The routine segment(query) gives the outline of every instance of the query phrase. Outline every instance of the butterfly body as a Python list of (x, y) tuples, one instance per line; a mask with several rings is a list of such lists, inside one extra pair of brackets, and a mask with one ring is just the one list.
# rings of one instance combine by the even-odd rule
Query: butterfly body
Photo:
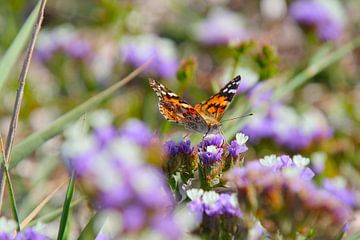
[(210, 134), (219, 133), (221, 125), (220, 121), (233, 98), (240, 83), (240, 76), (237, 76), (224, 87), (216, 94), (207, 100), (193, 106), (188, 103), (163, 85), (155, 80), (151, 79), (149, 81), (151, 87), (152, 87), (159, 99), (159, 111), (167, 120), (181, 124), (187, 129), (199, 132), (205, 134)]

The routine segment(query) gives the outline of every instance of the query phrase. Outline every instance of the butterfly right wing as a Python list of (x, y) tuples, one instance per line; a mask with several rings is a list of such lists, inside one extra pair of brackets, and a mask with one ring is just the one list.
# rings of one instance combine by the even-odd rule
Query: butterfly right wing
[(163, 85), (155, 80), (149, 78), (149, 83), (152, 88), (155, 92), (159, 99), (159, 110), (162, 115), (169, 121), (176, 122), (184, 125), (188, 129), (204, 133), (208, 132), (208, 126), (206, 122), (200, 114), (189, 104), (184, 100), (174, 93), (168, 89)]

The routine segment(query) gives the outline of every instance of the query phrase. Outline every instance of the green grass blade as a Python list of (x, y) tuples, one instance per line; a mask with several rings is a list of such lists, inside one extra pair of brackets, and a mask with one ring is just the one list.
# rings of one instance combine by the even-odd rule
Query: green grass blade
[(312, 64), (298, 74), (283, 87), (279, 88), (279, 89), (275, 94), (274, 98), (279, 99), (285, 96), (300, 86), (327, 67), (334, 63), (338, 61), (346, 55), (356, 49), (360, 47), (360, 37), (357, 37), (348, 43), (334, 51), (322, 57), (322, 59)]
[(71, 208), (71, 203), (75, 187), (75, 173), (73, 172), (72, 174), (69, 182), (67, 191), (63, 207), (62, 215), (61, 217), (58, 235), (57, 240), (62, 240), (64, 239), (66, 227), (68, 222), (68, 218)]
[(0, 61), (0, 91), (14, 66), (21, 53), (24, 49), (32, 32), (39, 10), (40, 6), (40, 0), (33, 10), (30, 16), (29, 16), (10, 46), (7, 50), (3, 56)]
[(123, 86), (142, 72), (151, 62), (150, 60), (138, 68), (126, 77), (100, 93), (92, 97), (77, 107), (68, 112), (60, 117), (51, 124), (42, 130), (32, 134), (14, 146), (12, 152), (12, 160), (10, 163), (9, 170), (15, 166), (23, 159), (28, 156), (40, 146), (48, 140), (55, 136), (59, 134), (70, 124), (78, 119), (84, 114), (89, 111), (94, 109), (110, 97)]
[(346, 240), (356, 240), (360, 239), (360, 231), (357, 232), (346, 238)]
[(106, 220), (106, 217), (101, 214), (99, 213), (101, 212), (97, 212), (90, 220), (86, 226), (80, 234), (78, 238), (78, 240), (96, 239), (96, 237), (99, 233)]
[[(40, 218), (35, 219), (28, 224), (27, 225), (28, 227), (32, 227), (35, 226), (40, 223), (47, 223), (53, 221), (59, 217), (62, 213), (63, 208), (58, 208), (44, 215), (39, 217)], [(70, 208), (77, 206), (84, 201), (85, 198), (81, 198), (71, 202)]]

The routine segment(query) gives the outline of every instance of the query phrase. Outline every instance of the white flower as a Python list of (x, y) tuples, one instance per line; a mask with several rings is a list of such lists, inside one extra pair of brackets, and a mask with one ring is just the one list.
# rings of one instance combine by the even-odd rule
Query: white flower
[(230, 202), (232, 206), (237, 207), (239, 206), (237, 196), (234, 192), (233, 194), (231, 194), (230, 198)]
[(295, 165), (299, 168), (302, 168), (306, 166), (310, 163), (310, 159), (308, 158), (306, 158), (300, 155), (294, 155), (293, 157), (293, 161)]
[(260, 164), (264, 166), (270, 167), (275, 165), (278, 161), (277, 157), (275, 157), (277, 156), (273, 154), (271, 155), (266, 156), (263, 158), (259, 159)]
[(212, 153), (216, 153), (217, 149), (217, 147), (213, 145), (209, 145), (211, 146), (207, 146), (206, 151)]
[(192, 201), (197, 200), (198, 200), (203, 196), (204, 192), (202, 189), (194, 189), (196, 188), (188, 190), (186, 192), (187, 195)]
[(219, 194), (213, 191), (209, 191), (204, 193), (202, 198), (204, 203), (208, 205), (210, 205), (216, 202), (219, 198)]
[(242, 133), (237, 133), (236, 136), (236, 140), (239, 145), (243, 145), (244, 144), (248, 141), (249, 137), (246, 135)]

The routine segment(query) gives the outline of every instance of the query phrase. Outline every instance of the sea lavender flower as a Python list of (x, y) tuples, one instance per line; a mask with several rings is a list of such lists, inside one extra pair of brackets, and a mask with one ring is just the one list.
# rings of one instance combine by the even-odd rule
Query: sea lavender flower
[(3, 240), (21, 240), (26, 239), (33, 240), (46, 240), (51, 239), (41, 233), (41, 225), (30, 228), (27, 228), (21, 231), (14, 234), (16, 230), (16, 223), (12, 220), (8, 220), (1, 216), (0, 221), (0, 239)]
[[(345, 205), (336, 197), (326, 190), (316, 185), (311, 181), (298, 181), (301, 177), (301, 171), (269, 171), (269, 166), (263, 166), (258, 161), (253, 161), (240, 168), (234, 168), (227, 176), (229, 183), (237, 189), (238, 197), (238, 201), (242, 210), (247, 209), (246, 214), (255, 214), (268, 232), (275, 235), (278, 231), (286, 237), (293, 236), (300, 231), (305, 235), (314, 230), (316, 237), (327, 239), (331, 239), (342, 231), (344, 225), (350, 220), (352, 213), (352, 207)], [(274, 162), (272, 159), (268, 162)], [(299, 161), (304, 163), (306, 161)]]
[(242, 153), (248, 150), (247, 146), (245, 144), (248, 140), (248, 136), (242, 133), (237, 133), (236, 135), (236, 139), (232, 141), (231, 142), (227, 149), (231, 157), (236, 158)]
[[(180, 239), (181, 231), (172, 219), (172, 212), (174, 208), (174, 202), (166, 183), (164, 177), (158, 168), (145, 162), (155, 148), (148, 142), (144, 143), (144, 137), (152, 138), (150, 130), (142, 123), (131, 119), (119, 130), (112, 127), (105, 121), (97, 126), (92, 133), (83, 133), (81, 127), (74, 126), (70, 133), (66, 133), (67, 139), (62, 148), (62, 153), (71, 170), (76, 172), (77, 178), (85, 193), (91, 197), (95, 206), (102, 210), (110, 210), (120, 213), (123, 222), (121, 234), (132, 233), (140, 233), (149, 229), (156, 232), (166, 239)], [(157, 223), (165, 219), (169, 229), (174, 229), (169, 234)], [(102, 116), (100, 113), (95, 116)]]
[(152, 64), (147, 69), (151, 72), (165, 78), (170, 78), (175, 76), (178, 66), (178, 61), (177, 54), (174, 42), (169, 39), (163, 38), (153, 35), (142, 35), (138, 36), (132, 36), (124, 37), (121, 43), (121, 54), (125, 62), (134, 66), (138, 67), (143, 64), (148, 60), (152, 59)]
[(78, 59), (89, 59), (91, 56), (91, 48), (89, 42), (84, 38), (80, 37), (78, 33), (70, 26), (61, 26), (55, 29), (46, 31), (42, 31), (39, 36), (38, 45), (36, 49), (35, 55), (42, 61), (47, 61), (53, 57), (56, 52), (62, 52), (68, 55), (73, 58)]
[(191, 147), (191, 140), (181, 141), (178, 144), (173, 141), (168, 141), (164, 144), (165, 152), (167, 156), (167, 162), (166, 160), (164, 171), (170, 176), (179, 171), (185, 181), (186, 180), (193, 176), (193, 172), (197, 165), (197, 163), (194, 152), (194, 147)]
[(223, 149), (221, 148), (219, 148), (214, 145), (211, 145), (206, 147), (206, 151), (202, 151), (198, 152), (199, 159), (205, 164), (211, 164), (221, 159), (223, 153)]
[(224, 139), (223, 135), (219, 134), (213, 134), (208, 136), (202, 141), (198, 144), (198, 148), (200, 148), (204, 150), (206, 150), (207, 147), (210, 146), (222, 147), (224, 143)]
[(271, 101), (272, 91), (264, 88), (263, 84), (259, 84), (254, 87), (250, 93), (250, 99), (252, 106), (260, 111), (253, 120), (245, 124), (241, 131), (248, 135), (253, 142), (255, 142), (265, 138), (274, 140), (275, 142), (288, 148), (294, 150), (306, 148), (314, 142), (329, 138), (332, 134), (332, 130), (323, 114), (318, 110), (314, 109), (310, 109), (301, 114), (296, 112), (294, 109), (279, 102), (275, 102)]
[(297, 22), (301, 25), (305, 27), (315, 29), (318, 36), (321, 40), (328, 41), (334, 40), (338, 39), (341, 35), (343, 31), (343, 23), (338, 16), (334, 14), (334, 11), (330, 11), (335, 8), (330, 8), (329, 5), (334, 4), (334, 1), (305, 0), (299, 0), (294, 2), (290, 7), (290, 16)]
[(347, 206), (354, 207), (358, 204), (356, 198), (355, 194), (346, 187), (346, 183), (344, 178), (339, 177), (335, 177), (337, 178), (328, 179), (324, 179), (322, 183), (323, 188), (325, 189), (334, 196), (338, 198), (343, 204)]
[(309, 165), (310, 161), (311, 160), (300, 155), (296, 155), (291, 158), (287, 155), (282, 155), (278, 157), (274, 155), (268, 155), (270, 156), (266, 156), (263, 158), (259, 159), (259, 163), (263, 166), (271, 168), (274, 172), (285, 171), (289, 172), (294, 170), (295, 171), (300, 171), (300, 177), (305, 180), (309, 180), (313, 178), (316, 174), (306, 165)]
[(236, 194), (232, 194), (224, 193), (219, 194), (213, 191), (204, 192), (202, 189), (192, 189), (187, 191), (187, 194), (191, 201), (188, 206), (192, 211), (207, 215), (208, 216), (217, 216), (221, 215), (241, 217), (241, 212), (236, 198)]
[(197, 38), (202, 42), (208, 44), (227, 44), (234, 41), (240, 41), (246, 39), (249, 35), (245, 28), (243, 19), (236, 13), (225, 9), (217, 8), (210, 12), (208, 16), (204, 21), (199, 23), (195, 28)]

